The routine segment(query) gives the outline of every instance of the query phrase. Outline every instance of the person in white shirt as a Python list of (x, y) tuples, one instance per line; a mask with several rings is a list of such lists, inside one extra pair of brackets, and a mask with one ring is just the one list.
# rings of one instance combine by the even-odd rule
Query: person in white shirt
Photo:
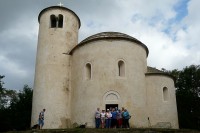
[(109, 109), (107, 109), (106, 116), (106, 128), (110, 128), (111, 126), (111, 121), (112, 115)]
[(101, 120), (100, 116), (101, 116), (100, 108), (97, 108), (97, 111), (95, 112), (95, 116), (96, 128), (99, 128), (100, 126)]
[(101, 125), (103, 129), (105, 126), (105, 117), (106, 115), (105, 110), (102, 110), (101, 115)]

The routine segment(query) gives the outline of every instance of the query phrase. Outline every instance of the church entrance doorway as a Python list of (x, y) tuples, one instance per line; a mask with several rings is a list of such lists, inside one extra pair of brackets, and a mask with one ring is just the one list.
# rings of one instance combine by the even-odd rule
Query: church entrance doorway
[(106, 104), (106, 111), (108, 109), (117, 107), (118, 109), (118, 104)]

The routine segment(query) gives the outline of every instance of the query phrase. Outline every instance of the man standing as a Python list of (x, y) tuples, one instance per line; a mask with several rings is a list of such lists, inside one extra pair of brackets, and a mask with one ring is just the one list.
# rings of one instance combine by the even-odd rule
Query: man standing
[(45, 109), (44, 109), (40, 112), (39, 116), (38, 125), (39, 125), (39, 129), (43, 129), (42, 128), (44, 124), (44, 115)]
[(124, 109), (124, 111), (123, 115), (125, 123), (124, 121), (125, 126), (124, 124), (125, 127), (123, 128), (128, 128), (129, 129), (130, 128), (129, 123), (130, 116), (128, 111), (126, 110), (128, 109)]
[(99, 128), (100, 127), (101, 117), (100, 118), (101, 115), (100, 108), (97, 108), (97, 111), (95, 112), (95, 116), (96, 128)]

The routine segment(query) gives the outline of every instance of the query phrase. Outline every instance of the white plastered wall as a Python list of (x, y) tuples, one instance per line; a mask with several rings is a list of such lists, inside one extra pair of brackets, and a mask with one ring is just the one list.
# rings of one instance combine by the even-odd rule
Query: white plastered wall
[[(69, 11), (65, 9), (54, 8), (50, 8), (43, 12), (40, 17), (40, 23), (38, 39), (37, 55), (36, 59), (35, 76), (33, 93), (32, 116), (31, 125), (34, 125), (38, 123), (38, 116), (40, 111), (44, 108), (46, 109), (45, 115), (44, 126), (43, 128), (51, 129), (54, 128), (65, 128), (70, 127), (71, 123), (71, 103), (70, 70), (70, 61), (71, 55), (65, 54), (70, 51), (72, 47), (76, 45), (78, 41), (78, 33), (79, 25), (77, 17)], [(57, 16), (62, 13), (63, 17), (63, 28), (50, 28), (50, 15), (53, 15)]]
[[(141, 46), (130, 41), (122, 40), (98, 40), (85, 45), (78, 48), (73, 52), (72, 57), (72, 86), (73, 90), (72, 97), (72, 113), (73, 123), (83, 124), (87, 122), (87, 127), (95, 127), (94, 117), (94, 113), (97, 107), (100, 107), (100, 109), (105, 109), (105, 104), (118, 104), (119, 108), (123, 107), (127, 108), (130, 113), (133, 117), (130, 119), (130, 123), (131, 127), (142, 127), (147, 124), (146, 117), (146, 90), (145, 77), (144, 73), (146, 72), (146, 50)], [(123, 60), (125, 64), (125, 77), (118, 77), (118, 61)], [(87, 63), (91, 63), (92, 73), (92, 77), (90, 81), (85, 78), (85, 66)]]
[[(169, 128), (173, 128), (178, 129), (178, 122), (177, 111), (176, 100), (175, 91), (174, 82), (172, 78), (164, 75), (147, 75), (146, 78), (147, 94), (148, 112), (149, 122), (149, 126), (153, 127), (164, 128), (164, 127)], [(168, 90), (168, 99), (166, 100), (164, 100), (163, 93), (163, 89), (165, 86)]]

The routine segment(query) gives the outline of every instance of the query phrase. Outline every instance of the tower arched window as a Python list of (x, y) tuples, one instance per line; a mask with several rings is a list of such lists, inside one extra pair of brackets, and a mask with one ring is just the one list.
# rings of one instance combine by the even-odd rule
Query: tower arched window
[(62, 28), (63, 26), (63, 15), (59, 14), (58, 17), (58, 28)]
[(169, 99), (169, 94), (168, 89), (169, 88), (165, 87), (163, 89), (163, 99), (164, 101), (168, 101)]
[(57, 24), (56, 16), (55, 15), (51, 15), (50, 18), (50, 26), (51, 28), (55, 28)]
[(118, 76), (123, 77), (125, 77), (125, 65), (124, 61), (120, 60), (119, 62), (118, 60)]
[(90, 80), (91, 78), (91, 64), (89, 63), (87, 63), (85, 67), (86, 68), (85, 75), (87, 80)]

